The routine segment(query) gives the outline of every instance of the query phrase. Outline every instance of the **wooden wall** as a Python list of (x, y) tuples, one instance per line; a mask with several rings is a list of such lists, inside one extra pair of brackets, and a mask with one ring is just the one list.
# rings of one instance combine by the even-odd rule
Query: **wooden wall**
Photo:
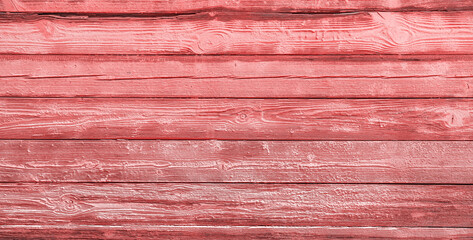
[(0, 239), (330, 239), (473, 239), (473, 1), (405, 0), (286, 0), (71, 0), (0, 0)]

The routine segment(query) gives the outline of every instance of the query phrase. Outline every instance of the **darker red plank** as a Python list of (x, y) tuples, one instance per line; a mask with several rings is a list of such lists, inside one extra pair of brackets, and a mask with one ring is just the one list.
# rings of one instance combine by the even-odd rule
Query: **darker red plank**
[(110, 225), (115, 226), (126, 225), (135, 226), (168, 225), (240, 226), (244, 225), (257, 226), (279, 226), (283, 225), (298, 226), (368, 226), (473, 227), (473, 185), (358, 185), (268, 184), (82, 184), (75, 184), (0, 184), (0, 225)]
[(199, 14), (169, 17), (141, 18), (119, 17), (108, 18), (94, 17), (63, 17), (20, 15), (6, 15), (0, 18), (0, 53), (7, 54), (303, 54), (307, 55), (330, 54), (473, 54), (473, 12), (367, 12), (348, 14), (255, 14), (251, 13)]
[(76, 55), (72, 56), (44, 55), (0, 55), (0, 96), (15, 97), (74, 97), (78, 96), (99, 97), (221, 97), (244, 98), (408, 98), (431, 97), (473, 97), (473, 58), (469, 56), (359, 56), (325, 57), (291, 56), (110, 56), (92, 56)]
[(473, 140), (473, 99), (344, 99), (333, 100), (329, 99), (147, 99), (91, 98), (79, 99), (75, 98), (63, 99), (5, 98), (0, 100), (0, 139), (200, 139), (307, 140)]
[(356, 11), (377, 10), (384, 11), (388, 10), (395, 11), (418, 10), (469, 10), (473, 9), (473, 2), (466, 0), (447, 1), (433, 0), (348, 0), (314, 1), (297, 0), (293, 1), (261, 0), (241, 0), (237, 1), (215, 0), (180, 0), (176, 1), (156, 0), (127, 0), (118, 2), (113, 0), (93, 0), (71, 1), (49, 0), (0, 0), (0, 11), (13, 12), (27, 12), (31, 13), (40, 12), (84, 13), (182, 13), (209, 11), (218, 11), (222, 10), (231, 11), (250, 11), (273, 12), (333, 12)]
[(57, 239), (87, 239), (91, 238), (108, 239), (154, 239), (158, 238), (175, 239), (246, 239), (311, 239), (315, 238), (320, 239), (336, 239), (345, 238), (368, 239), (443, 239), (468, 239), (473, 237), (473, 229), (469, 228), (436, 228), (376, 227), (296, 227), (279, 226), (277, 227), (255, 226), (250, 227), (244, 226), (221, 227), (215, 226), (145, 226), (141, 227), (131, 226), (48, 226), (41, 225), (37, 226), (22, 225), (18, 226), (0, 226), (0, 239), (15, 239), (22, 238), (49, 239), (54, 236)]
[(373, 141), (337, 141), (333, 142), (283, 141), (34, 141), (0, 141), (0, 182), (7, 182), (235, 182), (256, 182), (329, 183), (430, 183), (473, 184), (473, 141), (428, 141), (424, 142), (400, 141), (377, 142)]

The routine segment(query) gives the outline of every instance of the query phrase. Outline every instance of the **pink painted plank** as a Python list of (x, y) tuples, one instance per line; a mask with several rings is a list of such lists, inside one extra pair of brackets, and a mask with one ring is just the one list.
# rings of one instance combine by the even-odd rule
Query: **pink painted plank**
[(79, 98), (53, 99), (41, 98), (2, 98), (0, 102), (0, 139), (182, 139), (287, 140), (473, 140), (473, 99), (468, 99), (282, 99), (165, 99)]
[(283, 225), (298, 226), (348, 226), (473, 227), (473, 185), (360, 185), (266, 184), (100, 184), (76, 184), (0, 184), (0, 225), (133, 225), (137, 226), (168, 225), (241, 226), (246, 225), (253, 226), (279, 226)]
[(414, 183), (473, 184), (473, 141), (428, 141), (424, 142), (396, 141), (379, 142), (373, 141), (334, 141), (311, 142), (307, 141), (62, 141), (0, 141), (0, 182), (240, 182), (343, 183)]
[(74, 97), (78, 96), (99, 97), (221, 97), (244, 98), (408, 98), (431, 97), (473, 97), (473, 58), (469, 56), (375, 56), (344, 56), (340, 57), (328, 56), (321, 57), (291, 56), (142, 56), (34, 55), (0, 55), (0, 96), (13, 97)]
[(473, 12), (366, 12), (349, 14), (258, 14), (250, 13), (202, 14), (168, 17), (154, 17), (142, 18), (120, 17), (105, 18), (97, 17), (67, 17), (16, 15), (5, 15), (0, 18), (0, 53), (7, 54), (304, 54), (308, 55), (315, 54), (473, 54)]
[(113, 0), (91, 0), (71, 1), (49, 0), (0, 0), (0, 11), (13, 12), (28, 12), (32, 13), (39, 12), (82, 13), (183, 13), (207, 11), (218, 11), (222, 10), (231, 11), (250, 11), (273, 12), (335, 12), (377, 10), (384, 11), (388, 10), (395, 11), (418, 10), (469, 10), (473, 9), (473, 3), (468, 0), (442, 1), (438, 0), (346, 0), (312, 1), (298, 0), (288, 1), (266, 0), (235, 0), (231, 1), (225, 0), (177, 0), (173, 1), (161, 0), (127, 0), (118, 2)]
[(90, 238), (107, 239), (154, 239), (158, 238), (171, 239), (255, 239), (336, 239), (344, 238), (369, 239), (432, 239), (436, 240), (451, 239), (468, 239), (473, 237), (473, 229), (469, 228), (431, 228), (381, 227), (296, 227), (280, 226), (276, 227), (258, 226), (221, 226), (145, 226), (141, 227), (133, 226), (82, 226), (78, 225), (70, 226), (56, 226), (38, 225), (36, 226), (24, 225), (18, 226), (0, 226), (0, 239), (36, 238), (45, 239), (53, 236), (60, 239), (86, 239)]

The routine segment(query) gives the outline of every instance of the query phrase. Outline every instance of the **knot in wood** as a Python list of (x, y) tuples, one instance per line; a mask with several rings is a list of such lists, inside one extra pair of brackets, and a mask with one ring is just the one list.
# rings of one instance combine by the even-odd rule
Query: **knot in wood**
[(411, 31), (410, 26), (406, 22), (407, 20), (399, 17), (399, 15), (394, 13), (388, 12), (375, 12), (377, 13), (372, 13), (373, 19), (383, 25), (387, 38), (386, 40), (395, 45), (400, 45), (408, 43), (412, 40), (413, 36), (412, 29)]
[(236, 118), (236, 122), (239, 123), (247, 122), (249, 120), (249, 116), (251, 113), (251, 111), (249, 110), (243, 110), (239, 112), (238, 113)]
[(198, 36), (198, 48), (196, 52), (196, 53), (201, 54), (207, 54), (212, 53), (221, 52), (224, 50), (228, 37), (228, 33), (227, 33), (223, 31), (209, 31), (211, 32), (206, 32)]
[(55, 36), (56, 36), (57, 30), (55, 24), (50, 20), (44, 19), (37, 22), (36, 26), (39, 32), (43, 35), (45, 39), (54, 40)]
[(55, 203), (55, 211), (62, 214), (75, 214), (81, 211), (81, 207), (80, 206), (77, 202), (77, 200), (75, 196), (68, 194), (64, 194), (66, 195), (61, 195), (57, 201)]

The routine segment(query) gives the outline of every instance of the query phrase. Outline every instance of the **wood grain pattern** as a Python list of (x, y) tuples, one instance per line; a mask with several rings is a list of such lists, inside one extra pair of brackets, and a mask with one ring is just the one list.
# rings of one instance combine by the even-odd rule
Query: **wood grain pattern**
[(0, 182), (203, 182), (235, 182), (348, 183), (416, 183), (473, 184), (473, 142), (469, 141), (440, 142), (436, 141), (418, 142), (405, 141), (397, 142), (353, 141), (317, 142), (295, 141), (117, 141), (18, 141), (0, 141)]
[(468, 0), (442, 1), (438, 0), (344, 0), (316, 1), (295, 0), (291, 1), (263, 0), (234, 0), (230, 1), (226, 0), (184, 0), (175, 1), (157, 0), (128, 0), (124, 1), (104, 0), (91, 0), (71, 1), (49, 0), (0, 0), (0, 11), (9, 12), (27, 12), (31, 13), (42, 12), (50, 13), (54, 12), (67, 13), (169, 13), (173, 14), (178, 13), (188, 13), (206, 11), (218, 11), (222, 10), (229, 11), (288, 12), (332, 12), (382, 10), (400, 11), (413, 10), (469, 10), (473, 9), (473, 3)]
[(256, 226), (260, 225), (319, 226), (390, 226), (473, 227), (473, 186), (469, 185), (345, 185), (267, 184), (88, 184), (0, 184), (0, 225), (57, 225), (61, 224), (74, 225), (179, 225)]
[(34, 239), (111, 239), (154, 239), (158, 238), (169, 239), (249, 239), (338, 239), (352, 238), (361, 239), (432, 239), (436, 240), (451, 239), (469, 239), (473, 237), (473, 229), (469, 228), (417, 228), (395, 227), (296, 227), (280, 226), (276, 227), (256, 226), (234, 226), (230, 227), (208, 226), (94, 226), (75, 226), (22, 225), (18, 226), (0, 226), (0, 239), (15, 239), (27, 237)]
[(331, 1), (221, 0), (0, 0), (0, 239), (157, 239), (304, 239), (473, 239), (473, 1), (405, 0), (335, 0)]
[(5, 139), (212, 139), (309, 140), (473, 140), (473, 99), (350, 99), (346, 100), (312, 99), (169, 99), (67, 98), (63, 99), (31, 98), (0, 98), (0, 138)]
[(9, 97), (75, 97), (79, 96), (96, 97), (220, 97), (243, 98), (410, 98), (433, 97), (473, 97), (473, 58), (469, 56), (387, 56), (323, 56), (197, 56), (99, 56), (75, 55), (71, 56), (45, 55), (0, 55), (0, 96)]
[(473, 12), (467, 12), (367, 12), (346, 14), (281, 14), (229, 13), (223, 14), (206, 13), (182, 16), (143, 18), (117, 17), (108, 18), (96, 17), (56, 17), (52, 16), (8, 15), (0, 17), (0, 53), (9, 54), (304, 54), (308, 55), (313, 54), (473, 54)]

